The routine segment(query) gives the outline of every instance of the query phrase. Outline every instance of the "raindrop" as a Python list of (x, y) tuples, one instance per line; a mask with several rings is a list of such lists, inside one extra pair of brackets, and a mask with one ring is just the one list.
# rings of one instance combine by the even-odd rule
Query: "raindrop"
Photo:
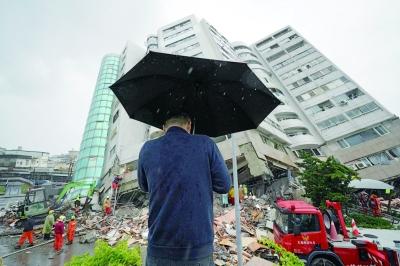
[(157, 115), (160, 111), (160, 108), (159, 107), (156, 111)]
[(216, 73), (212, 74), (215, 76), (218, 74)]
[(222, 67), (222, 63), (219, 63), (219, 67), (221, 68)]
[(172, 92), (171, 93), (170, 91), (169, 96), (172, 96)]
[(183, 100), (187, 97), (183, 96), (182, 99)]
[(243, 101), (245, 97), (243, 95), (241, 99)]
[(189, 68), (187, 73), (190, 75), (192, 73), (193, 69), (193, 67), (191, 67)]
[(223, 96), (227, 95), (226, 94), (226, 92), (223, 92)]

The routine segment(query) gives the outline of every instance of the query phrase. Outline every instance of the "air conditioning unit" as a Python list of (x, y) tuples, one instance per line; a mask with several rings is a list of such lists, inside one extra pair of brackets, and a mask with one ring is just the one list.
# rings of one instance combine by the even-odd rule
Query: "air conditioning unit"
[(358, 162), (354, 165), (356, 165), (358, 169), (362, 169), (367, 167), (367, 165), (363, 162)]
[(348, 104), (348, 102), (344, 100), (343, 100), (341, 101), (340, 101), (339, 105), (343, 106)]

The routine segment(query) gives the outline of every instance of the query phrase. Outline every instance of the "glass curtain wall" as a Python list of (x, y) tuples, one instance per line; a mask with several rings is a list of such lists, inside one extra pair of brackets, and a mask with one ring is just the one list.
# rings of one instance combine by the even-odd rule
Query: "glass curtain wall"
[(90, 182), (97, 181), (100, 179), (104, 161), (104, 155), (105, 151), (113, 98), (113, 93), (108, 87), (115, 82), (117, 78), (119, 69), (120, 59), (119, 55), (110, 54), (105, 56), (102, 61), (94, 93), (81, 144), (73, 180), (76, 181), (85, 181)]

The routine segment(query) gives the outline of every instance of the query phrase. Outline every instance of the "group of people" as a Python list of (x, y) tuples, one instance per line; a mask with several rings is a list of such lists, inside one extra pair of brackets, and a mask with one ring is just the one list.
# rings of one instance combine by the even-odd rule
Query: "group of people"
[[(228, 205), (228, 203), (232, 205), (234, 205), (234, 187), (231, 187), (227, 195), (222, 195), (222, 199), (223, 201), (222, 203), (223, 207), (227, 207)], [(240, 185), (239, 188), (239, 202), (241, 202), (248, 197), (248, 190), (247, 185)]]
[[(54, 210), (50, 210), (47, 216), (46, 216), (42, 231), (44, 240), (51, 240), (51, 235), (54, 230), (54, 249), (56, 252), (60, 252), (63, 246), (64, 238), (66, 228), (67, 244), (68, 245), (72, 244), (74, 239), (76, 228), (76, 219), (74, 215), (70, 216), (66, 227), (66, 218), (64, 215), (60, 215), (56, 221), (54, 215)], [(34, 223), (32, 219), (25, 215), (21, 217), (23, 229), (23, 233), (20, 238), (15, 248), (20, 249), (27, 239), (30, 247), (34, 245), (33, 239), (34, 235), (33, 231)]]
[(361, 191), (358, 195), (359, 204), (365, 213), (368, 213), (368, 210), (371, 209), (374, 216), (380, 216), (381, 214), (381, 203), (379, 198), (376, 193), (377, 192), (372, 192), (370, 196), (366, 191)]

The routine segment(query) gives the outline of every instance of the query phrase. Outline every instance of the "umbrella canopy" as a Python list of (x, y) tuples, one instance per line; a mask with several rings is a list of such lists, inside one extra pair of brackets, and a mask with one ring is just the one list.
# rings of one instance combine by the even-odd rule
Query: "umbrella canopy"
[(370, 179), (361, 179), (359, 180), (353, 180), (349, 183), (349, 187), (352, 187), (358, 189), (375, 189), (382, 190), (389, 189), (393, 189), (394, 187), (381, 181)]
[(245, 63), (214, 60), (167, 54), (150, 51), (142, 60), (110, 87), (113, 91), (131, 118), (161, 129), (166, 120), (171, 116), (183, 112), (189, 114), (194, 122), (196, 133), (214, 137), (255, 128), (262, 122), (265, 118), (280, 102), (258, 78)]

